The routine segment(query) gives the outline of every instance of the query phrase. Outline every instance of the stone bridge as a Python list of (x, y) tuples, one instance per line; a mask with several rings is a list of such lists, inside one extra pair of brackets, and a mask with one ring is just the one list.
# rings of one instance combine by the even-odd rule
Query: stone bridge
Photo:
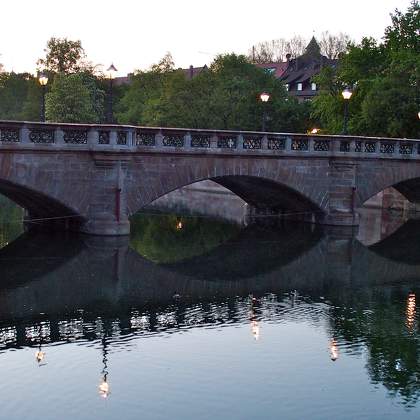
[(358, 218), (355, 209), (372, 196), (392, 185), (411, 202), (420, 202), (420, 140), (250, 132), (141, 127), (118, 125), (82, 125), (0, 121), (0, 192), (27, 210), (27, 221), (34, 225), (44, 225), (102, 235), (124, 235), (129, 233), (129, 217), (158, 198), (181, 187), (203, 180), (210, 179), (229, 189), (247, 202), (254, 213), (277, 213), (317, 223), (335, 225), (358, 225)]

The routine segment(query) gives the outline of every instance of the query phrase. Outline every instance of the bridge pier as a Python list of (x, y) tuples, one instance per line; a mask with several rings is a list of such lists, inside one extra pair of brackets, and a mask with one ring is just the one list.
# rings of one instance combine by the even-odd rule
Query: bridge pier
[(116, 157), (111, 155), (97, 154), (93, 156), (95, 168), (92, 179), (87, 221), (81, 225), (80, 232), (88, 234), (110, 236), (130, 235), (130, 224), (127, 213), (125, 180), (127, 169), (127, 163), (130, 158)]
[(326, 216), (319, 222), (322, 224), (336, 226), (355, 226), (359, 225), (359, 216), (355, 209), (355, 202), (356, 180), (357, 167), (354, 161), (340, 160), (332, 160), (330, 163), (328, 196), (329, 200)]

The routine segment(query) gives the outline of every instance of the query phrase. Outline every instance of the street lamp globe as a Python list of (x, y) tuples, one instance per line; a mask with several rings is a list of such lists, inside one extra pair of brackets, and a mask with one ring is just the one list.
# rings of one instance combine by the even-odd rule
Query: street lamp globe
[(262, 102), (268, 102), (268, 101), (270, 98), (270, 94), (266, 92), (264, 92), (260, 94), (260, 98)]
[(352, 95), (352, 91), (348, 88), (346, 88), (342, 91), (342, 95), (345, 100), (349, 100), (350, 99)]
[(41, 73), (38, 78), (38, 80), (41, 86), (46, 86), (48, 82), (48, 77), (45, 73)]
[(115, 66), (114, 66), (112, 62), (111, 64), (107, 70), (108, 78), (112, 80), (113, 79), (114, 79), (117, 72), (117, 70)]

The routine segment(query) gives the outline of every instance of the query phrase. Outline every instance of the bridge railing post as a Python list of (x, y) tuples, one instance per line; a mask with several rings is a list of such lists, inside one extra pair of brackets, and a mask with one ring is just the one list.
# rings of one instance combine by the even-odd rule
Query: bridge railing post
[(335, 137), (331, 137), (330, 139), (329, 137), (330, 147), (330, 151), (335, 154), (339, 152), (340, 152), (340, 150), (341, 140)]
[(136, 133), (135, 129), (131, 128), (128, 129), (127, 138), (127, 146), (132, 149), (135, 148), (136, 144)]
[(356, 140), (354, 137), (350, 139), (350, 153), (355, 153), (356, 151)]
[(285, 140), (285, 150), (286, 152), (290, 152), (292, 149), (292, 138), (291, 136), (287, 136)]
[(58, 146), (62, 146), (65, 144), (64, 139), (64, 132), (60, 126), (57, 126), (54, 133), (55, 140), (54, 140), (56, 145)]
[(215, 149), (217, 148), (218, 138), (217, 134), (215, 133), (211, 136), (210, 143), (210, 147), (211, 149)]
[(97, 128), (91, 128), (90, 130), (89, 128), (87, 142), (89, 149), (94, 149), (99, 142), (99, 132)]
[(266, 134), (264, 134), (262, 138), (261, 149), (264, 150), (268, 150), (268, 135)]
[(314, 150), (314, 146), (315, 142), (313, 137), (309, 136), (307, 136), (308, 144), (308, 150), (311, 154), (312, 153), (316, 150)]
[(244, 149), (244, 136), (242, 134), (238, 134), (237, 137), (237, 148), (239, 151), (243, 151)]
[(192, 137), (190, 132), (188, 132), (184, 134), (184, 147), (182, 148), (191, 149), (191, 141)]
[(26, 144), (30, 143), (30, 137), (29, 139), (30, 131), (30, 130), (27, 125), (25, 125), (21, 127), (20, 132), (20, 142)]
[(113, 148), (117, 147), (117, 131), (115, 129), (111, 129), (109, 135), (109, 143)]
[(156, 147), (161, 149), (163, 146), (163, 136), (162, 131), (160, 131), (155, 134), (155, 141)]

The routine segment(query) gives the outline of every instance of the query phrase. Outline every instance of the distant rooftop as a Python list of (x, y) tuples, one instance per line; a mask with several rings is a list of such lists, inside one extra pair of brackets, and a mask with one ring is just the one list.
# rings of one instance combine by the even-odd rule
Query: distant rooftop
[(288, 64), (287, 60), (286, 62), (265, 63), (263, 64), (254, 64), (258, 67), (264, 69), (269, 72), (273, 74), (276, 78), (280, 78), (283, 74), (287, 68)]

